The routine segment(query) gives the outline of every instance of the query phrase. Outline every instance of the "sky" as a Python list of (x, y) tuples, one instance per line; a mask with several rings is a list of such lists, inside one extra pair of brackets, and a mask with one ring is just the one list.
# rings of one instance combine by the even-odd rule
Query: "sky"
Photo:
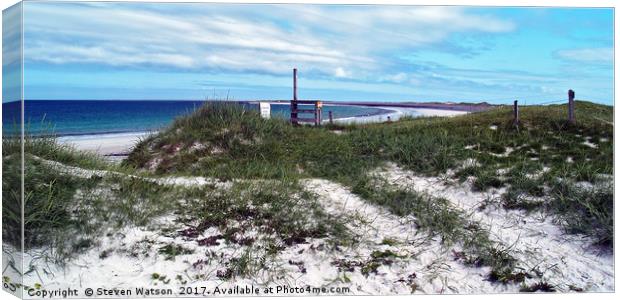
[[(298, 68), (299, 97), (305, 99), (379, 101), (459, 101), (507, 104), (517, 100), (526, 105), (566, 99), (567, 89), (574, 89), (578, 98), (613, 105), (613, 9), (597, 8), (519, 8), (497, 7), (339, 5), (273, 5), (185, 3), (114, 3), (24, 2), (24, 87), (26, 99), (76, 100), (81, 99), (164, 99), (168, 100), (239, 99), (290, 99), (292, 95), (292, 68)], [(5, 27), (3, 38), (4, 102), (13, 97), (10, 88), (18, 77), (19, 52), (7, 55), (19, 34), (13, 34), (20, 26)]]

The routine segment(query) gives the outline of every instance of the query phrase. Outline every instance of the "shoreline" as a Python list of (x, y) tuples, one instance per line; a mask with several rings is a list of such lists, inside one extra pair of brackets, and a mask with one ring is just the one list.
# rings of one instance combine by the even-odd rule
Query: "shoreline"
[[(327, 101), (322, 101), (323, 105), (336, 106), (351, 106), (372, 107), (386, 109), (402, 108), (419, 109), (427, 109), (446, 110), (468, 112), (476, 112), (489, 110), (497, 106), (485, 102), (477, 103), (466, 103), (444, 102), (384, 102), (362, 101), (333, 101), (325, 100)], [(258, 104), (260, 102), (265, 102), (271, 104), (286, 105), (290, 105), (290, 100), (239, 100), (240, 103)]]
[(391, 111), (387, 113), (365, 116), (340, 118), (334, 119), (334, 123), (349, 124), (356, 124), (379, 123), (388, 121), (388, 117), (392, 121), (396, 121), (404, 117), (450, 117), (470, 113), (466, 111), (438, 109), (422, 108), (398, 107), (378, 107), (378, 108)]
[(59, 136), (57, 139), (60, 144), (69, 145), (74, 147), (79, 150), (96, 153), (105, 157), (112, 161), (119, 161), (126, 157), (132, 149), (140, 140), (145, 138), (152, 134), (156, 133), (156, 131), (143, 131), (139, 132), (109, 133), (100, 134), (82, 135), (75, 135)]
[[(62, 144), (73, 146), (79, 150), (91, 152), (104, 156), (109, 161), (117, 162), (127, 157), (132, 148), (141, 140), (152, 134), (158, 133), (155, 131), (140, 131), (137, 132), (103, 133), (99, 134), (65, 135), (58, 137), (58, 142)], [(388, 118), (392, 121), (396, 121), (404, 117), (429, 117), (433, 116), (444, 117), (448, 117), (466, 114), (470, 112), (446, 109), (417, 108), (405, 107), (391, 107), (393, 106), (381, 107), (377, 106), (377, 108), (386, 110), (388, 112), (364, 116), (360, 116), (340, 118), (335, 118), (333, 123), (340, 124), (362, 124), (386, 122)]]

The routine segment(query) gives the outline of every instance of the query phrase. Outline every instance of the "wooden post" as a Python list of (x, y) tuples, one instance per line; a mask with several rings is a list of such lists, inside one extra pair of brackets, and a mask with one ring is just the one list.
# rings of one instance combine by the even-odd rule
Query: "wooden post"
[(331, 111), (328, 112), (329, 118), (329, 123), (332, 124), (333, 124), (333, 112)]
[(293, 70), (293, 100), (296, 101), (297, 101), (297, 70), (295, 67)]
[(317, 126), (321, 124), (321, 122), (322, 114), (321, 116), (322, 102), (320, 101), (316, 101), (315, 104), (315, 126)]
[(314, 115), (314, 125), (317, 126), (318, 124), (318, 108), (315, 102)]
[(518, 125), (520, 123), (519, 116), (518, 100), (515, 100), (513, 106), (513, 123), (514, 125)]
[(571, 88), (568, 92), (568, 119), (569, 123), (574, 124), (576, 123), (575, 113), (574, 112), (575, 105), (574, 103), (575, 93)]
[(291, 123), (295, 125), (299, 125), (297, 120), (298, 116), (297, 108), (298, 110), (297, 95), (297, 70), (295, 67), (293, 70), (293, 99), (290, 106), (291, 113), (290, 115)]

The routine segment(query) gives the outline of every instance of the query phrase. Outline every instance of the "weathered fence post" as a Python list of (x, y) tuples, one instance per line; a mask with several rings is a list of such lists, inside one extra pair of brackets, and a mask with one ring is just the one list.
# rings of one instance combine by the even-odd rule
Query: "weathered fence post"
[[(300, 125), (301, 122), (306, 123), (312, 123), (316, 126), (321, 125), (322, 121), (322, 109), (323, 103), (319, 100), (299, 100), (297, 93), (297, 68), (293, 68), (293, 97), (290, 102), (290, 122), (294, 125)], [(314, 118), (306, 117), (299, 117), (299, 115), (309, 114), (312, 113)], [(314, 105), (313, 109), (309, 109), (303, 106), (307, 106), (309, 105)]]
[(322, 108), (322, 102), (320, 101), (316, 101), (315, 104), (315, 126), (317, 126), (321, 124), (322, 114), (321, 112)]
[(576, 121), (574, 109), (575, 107), (574, 100), (575, 96), (575, 92), (571, 89), (569, 89), (568, 94), (568, 122), (575, 125)]
[(519, 125), (520, 122), (519, 115), (518, 100), (515, 100), (513, 106), (513, 124), (515, 125)]
[(295, 67), (293, 70), (293, 100), (296, 101), (297, 101), (297, 70)]
[(332, 124), (333, 124), (333, 113), (331, 110), (328, 112), (329, 118), (329, 123)]
[(292, 124), (296, 125), (298, 124), (297, 117), (298, 119), (298, 115), (297, 108), (298, 110), (297, 95), (297, 70), (295, 67), (293, 70), (293, 99), (291, 102), (290, 108), (291, 112), (290, 117)]

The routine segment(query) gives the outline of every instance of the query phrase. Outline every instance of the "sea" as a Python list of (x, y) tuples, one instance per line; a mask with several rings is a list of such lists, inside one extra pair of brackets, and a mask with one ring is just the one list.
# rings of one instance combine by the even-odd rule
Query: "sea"
[[(53, 135), (58, 136), (89, 135), (119, 133), (155, 131), (166, 127), (176, 118), (192, 112), (205, 103), (205, 101), (153, 101), (97, 100), (25, 100), (24, 105), (24, 125), (27, 134), (33, 136), (42, 136)], [(328, 120), (328, 111), (332, 111), (334, 119), (369, 116), (390, 113), (391, 110), (373, 107), (353, 106), (323, 105), (323, 119)], [(3, 108), (2, 119), (4, 136), (15, 135), (19, 130), (20, 102), (2, 103)], [(290, 106), (286, 104), (271, 104), (271, 115), (275, 118), (288, 118), (290, 114)], [(258, 104), (242, 103), (248, 109), (259, 109)]]

